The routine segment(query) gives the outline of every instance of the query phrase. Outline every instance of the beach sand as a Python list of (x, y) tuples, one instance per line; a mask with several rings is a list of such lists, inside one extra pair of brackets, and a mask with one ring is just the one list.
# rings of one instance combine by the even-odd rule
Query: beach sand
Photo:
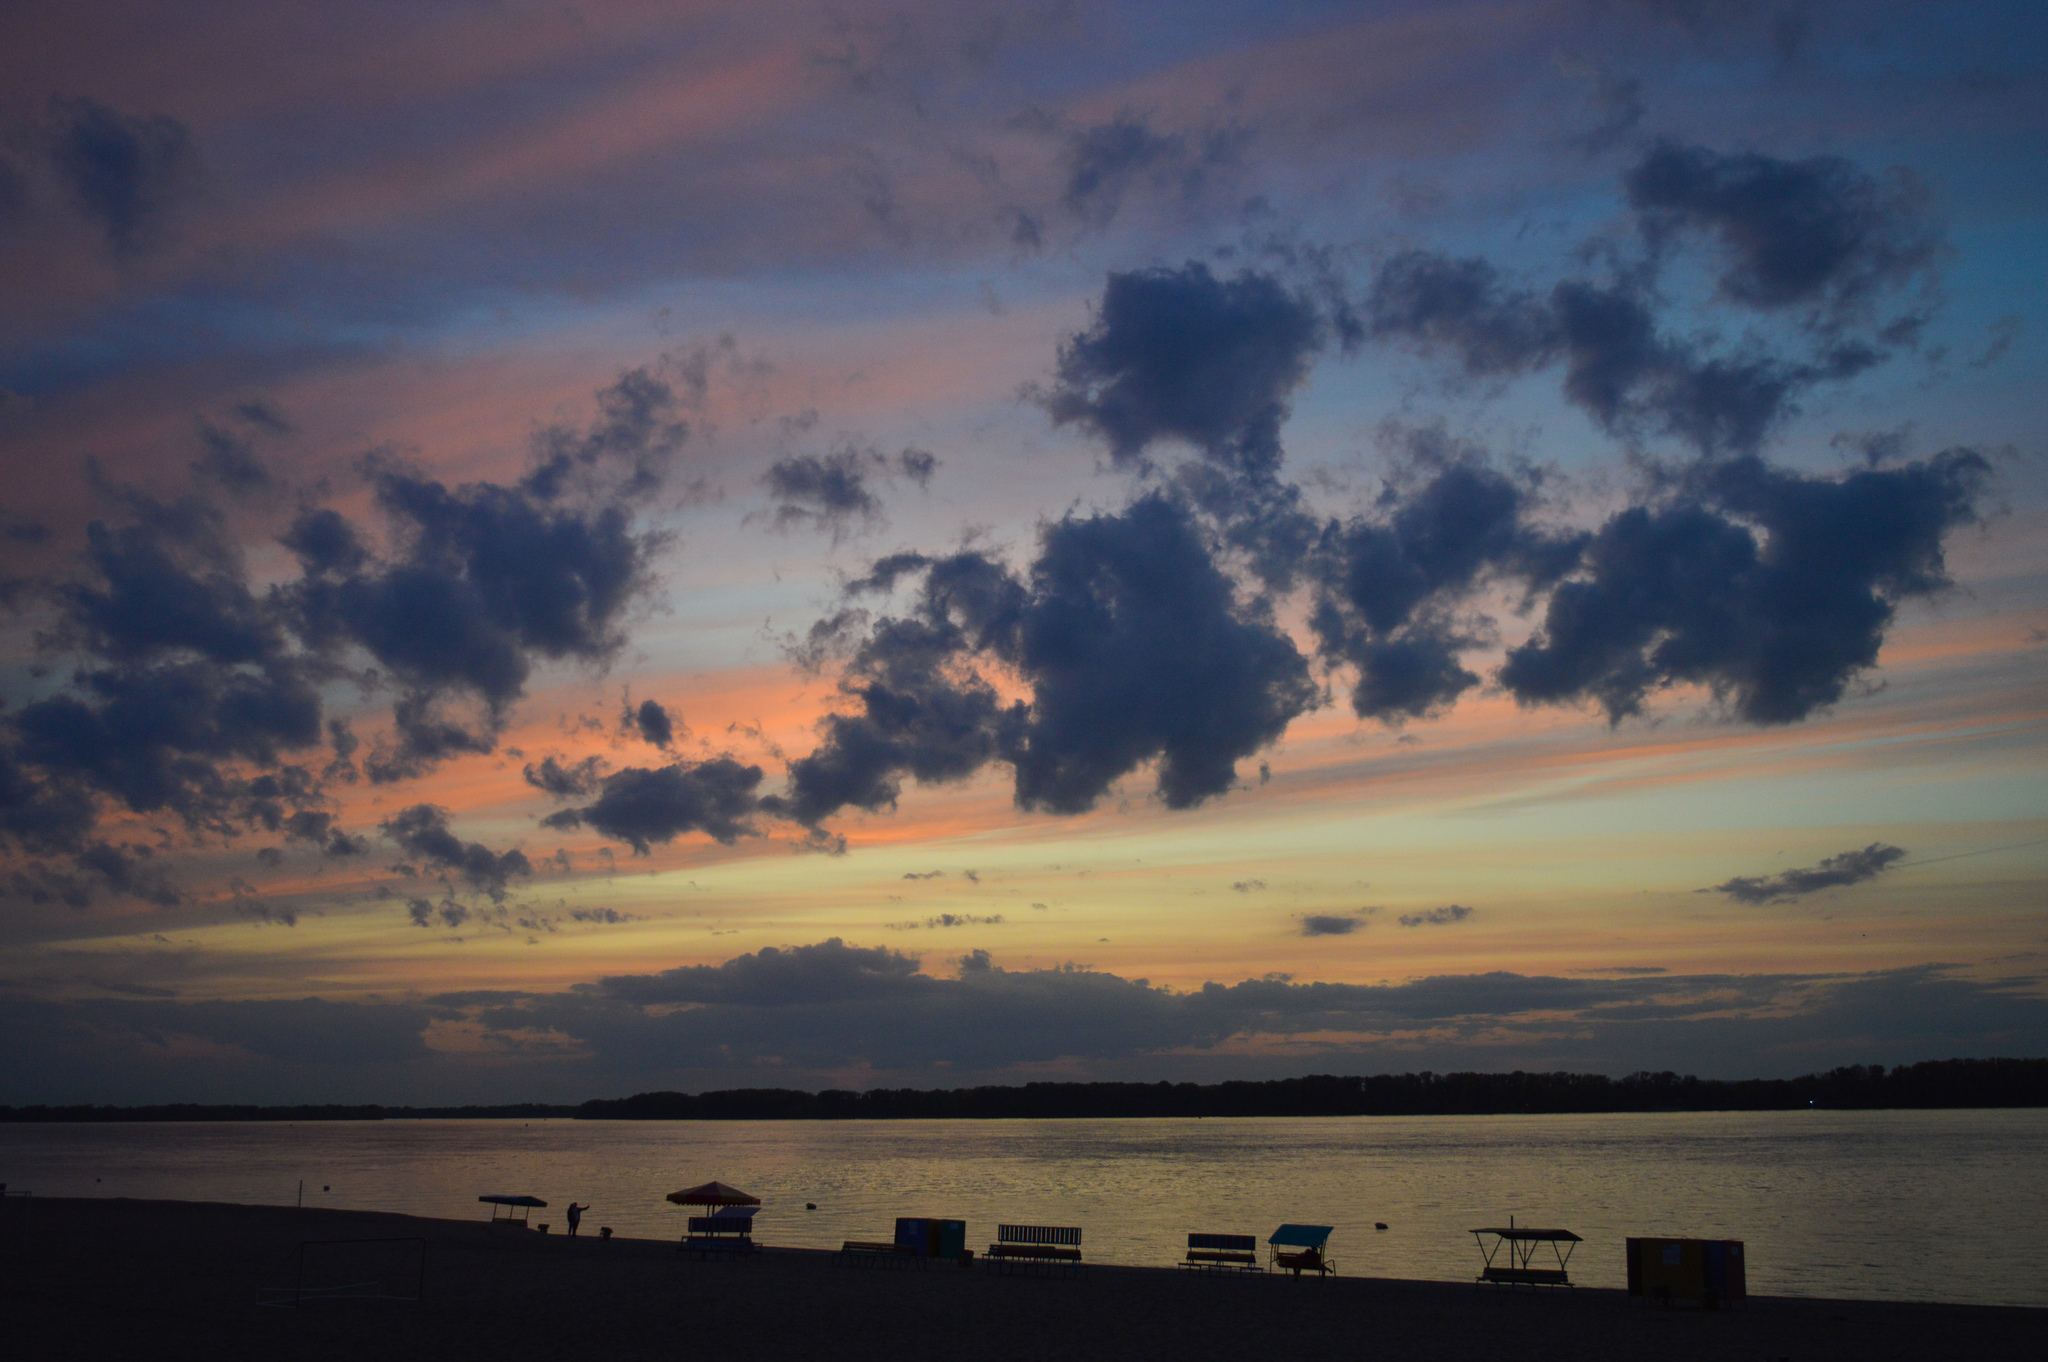
[[(669, 1242), (596, 1239), (594, 1217), (581, 1238), (387, 1214), (194, 1203), (10, 1198), (0, 1225), (0, 1304), (8, 1356), (23, 1359), (113, 1358), (298, 1359), (630, 1359), (694, 1355), (778, 1359), (1150, 1359), (1495, 1358), (1684, 1362), (1688, 1359), (2048, 1358), (2048, 1310), (1757, 1297), (1734, 1311), (1658, 1310), (1612, 1290), (1530, 1292), (1366, 1278), (1210, 1277), (1152, 1268), (1094, 1267), (1077, 1279), (1015, 1277), (936, 1263), (921, 1272), (842, 1268), (826, 1252), (770, 1249), (745, 1262), (686, 1261)], [(411, 1236), (425, 1240), (423, 1299), (417, 1304), (326, 1300), (293, 1311), (257, 1307), (261, 1288), (292, 1285), (301, 1241)], [(399, 1248), (324, 1250), (396, 1267), (414, 1250)]]

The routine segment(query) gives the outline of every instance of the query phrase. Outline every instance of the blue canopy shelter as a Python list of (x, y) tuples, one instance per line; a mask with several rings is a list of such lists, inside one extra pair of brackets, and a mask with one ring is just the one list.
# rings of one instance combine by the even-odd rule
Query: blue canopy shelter
[(1334, 1263), (1326, 1257), (1326, 1244), (1333, 1231), (1333, 1226), (1282, 1224), (1267, 1239), (1273, 1268), (1292, 1271), (1298, 1278), (1303, 1271), (1312, 1271), (1321, 1276), (1334, 1270)]

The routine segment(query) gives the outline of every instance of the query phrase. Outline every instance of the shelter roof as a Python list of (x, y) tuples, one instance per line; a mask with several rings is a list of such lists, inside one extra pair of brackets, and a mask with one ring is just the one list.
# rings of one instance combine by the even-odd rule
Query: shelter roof
[(668, 1194), (665, 1200), (678, 1205), (731, 1206), (760, 1206), (760, 1199), (716, 1180)]
[(1472, 1229), (1471, 1233), (1495, 1235), (1505, 1240), (1533, 1241), (1582, 1242), (1581, 1236), (1567, 1230), (1518, 1227)]
[(1313, 1225), (1283, 1224), (1273, 1232), (1267, 1241), (1270, 1246), (1306, 1248), (1322, 1248), (1333, 1231), (1333, 1227)]
[(490, 1194), (479, 1196), (478, 1202), (517, 1207), (544, 1208), (549, 1204), (544, 1200), (530, 1195)]

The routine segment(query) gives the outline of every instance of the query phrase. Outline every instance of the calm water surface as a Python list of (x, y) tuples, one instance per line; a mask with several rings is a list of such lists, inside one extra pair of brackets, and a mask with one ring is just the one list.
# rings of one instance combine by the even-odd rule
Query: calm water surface
[(1518, 1221), (1572, 1229), (1584, 1238), (1571, 1265), (1576, 1282), (1621, 1287), (1627, 1234), (1743, 1238), (1751, 1292), (1762, 1294), (1876, 1297), (2048, 1306), (2048, 1277), (2025, 1251), (2048, 1218), (2048, 1110), (1379, 1118), (837, 1122), (400, 1121), (308, 1124), (0, 1125), (0, 1181), (47, 1196), (118, 1196), (290, 1204), (303, 1178), (306, 1204), (481, 1219), (480, 1192), (535, 1193), (554, 1204), (536, 1217), (562, 1228), (559, 1208), (573, 1199), (595, 1206), (585, 1222), (639, 1238), (680, 1234), (684, 1212), (661, 1201), (666, 1192), (716, 1177), (763, 1197), (757, 1235), (766, 1243), (831, 1248), (848, 1238), (887, 1237), (898, 1214), (965, 1218), (971, 1246), (987, 1243), (998, 1220), (1083, 1225), (1089, 1259), (1139, 1265), (1177, 1261), (1189, 1230), (1265, 1234), (1285, 1220), (1336, 1225), (1330, 1251), (1344, 1274), (1469, 1281), (1478, 1265), (1469, 1228)]

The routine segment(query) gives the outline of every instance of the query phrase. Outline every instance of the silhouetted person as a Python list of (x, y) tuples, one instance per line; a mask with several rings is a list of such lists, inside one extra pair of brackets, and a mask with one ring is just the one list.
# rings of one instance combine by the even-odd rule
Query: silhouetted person
[(573, 1237), (577, 1234), (582, 1213), (589, 1206), (580, 1206), (572, 1201), (566, 1211), (569, 1235)]

